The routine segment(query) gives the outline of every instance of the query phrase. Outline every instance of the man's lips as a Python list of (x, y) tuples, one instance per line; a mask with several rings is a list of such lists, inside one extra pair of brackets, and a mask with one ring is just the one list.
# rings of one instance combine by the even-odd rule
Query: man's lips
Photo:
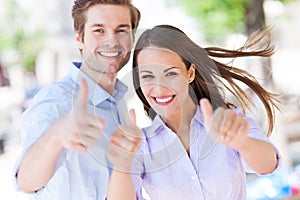
[(121, 51), (99, 51), (98, 54), (104, 57), (113, 58), (120, 56), (122, 53)]

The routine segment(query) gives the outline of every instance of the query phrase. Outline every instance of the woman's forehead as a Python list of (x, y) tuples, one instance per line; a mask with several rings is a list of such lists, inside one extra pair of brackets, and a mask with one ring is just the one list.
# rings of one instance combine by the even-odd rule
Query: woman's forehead
[(148, 47), (146, 48), (142, 48), (137, 57), (138, 64), (151, 64), (149, 63), (156, 64), (164, 64), (171, 63), (182, 62), (182, 60), (180, 56), (174, 52), (168, 49), (162, 48), (152, 47)]

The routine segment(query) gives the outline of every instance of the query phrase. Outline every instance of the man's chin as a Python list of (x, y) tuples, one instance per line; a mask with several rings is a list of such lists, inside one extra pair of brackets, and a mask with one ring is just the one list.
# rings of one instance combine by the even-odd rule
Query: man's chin
[(122, 67), (121, 68), (118, 64), (118, 66), (114, 65), (110, 65), (110, 66), (106, 68), (103, 72), (103, 73), (108, 74), (115, 74), (119, 72)]
[[(106, 64), (108, 66), (104, 68), (102, 67), (94, 66), (93, 69), (95, 72), (107, 74), (113, 74), (118, 73), (118, 71), (123, 67), (118, 66), (120, 65), (112, 64)], [(104, 66), (105, 64), (103, 63), (100, 65)]]

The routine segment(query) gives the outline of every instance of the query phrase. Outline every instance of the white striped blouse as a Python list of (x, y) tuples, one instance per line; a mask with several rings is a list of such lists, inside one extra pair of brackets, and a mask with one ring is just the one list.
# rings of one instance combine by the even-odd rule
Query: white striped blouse
[[(176, 200), (200, 200), (241, 200), (246, 199), (246, 172), (254, 172), (247, 165), (237, 151), (226, 146), (212, 141), (208, 136), (203, 124), (203, 116), (198, 106), (197, 111), (190, 124), (190, 155), (187, 154), (181, 142), (175, 133), (166, 126), (159, 116), (156, 116), (151, 126), (143, 129), (145, 136), (140, 151), (137, 155), (133, 165), (132, 174), (136, 191), (140, 191), (142, 186), (152, 200), (165, 200), (169, 199)], [(249, 117), (243, 116), (250, 122), (250, 130), (247, 136), (272, 143), (263, 133), (255, 121)], [(279, 152), (273, 144), (277, 152), (277, 169), (281, 160)], [(143, 199), (141, 194), (137, 192), (138, 199)], [(241, 112), (237, 108), (235, 112)]]

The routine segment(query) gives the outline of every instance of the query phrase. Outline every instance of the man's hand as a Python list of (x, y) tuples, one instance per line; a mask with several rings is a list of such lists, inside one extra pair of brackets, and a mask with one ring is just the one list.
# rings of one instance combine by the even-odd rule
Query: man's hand
[(116, 130), (116, 132), (112, 135), (110, 144), (109, 145), (109, 151), (108, 155), (110, 160), (114, 166), (114, 169), (120, 171), (126, 172), (130, 172), (130, 170), (131, 164), (136, 152), (137, 152), (140, 146), (141, 140), (141, 130), (137, 127), (136, 122), (136, 118), (135, 111), (130, 109), (129, 114), (129, 124), (127, 125), (120, 125)]
[(82, 153), (86, 152), (87, 148), (91, 147), (95, 145), (97, 140), (103, 136), (102, 131), (103, 126), (104, 128), (104, 121), (97, 117), (88, 113), (88, 87), (86, 81), (82, 78), (80, 90), (72, 111), (67, 115), (61, 118), (55, 122), (54, 127), (57, 136), (63, 147), (72, 150)]
[(202, 112), (204, 116), (204, 125), (209, 135), (217, 142), (225, 145), (234, 149), (238, 150), (243, 147), (246, 143), (248, 139), (247, 134), (249, 130), (249, 122), (240, 115), (236, 113), (232, 110), (219, 107), (214, 112), (211, 104), (208, 100), (204, 98), (200, 100), (200, 105)]

